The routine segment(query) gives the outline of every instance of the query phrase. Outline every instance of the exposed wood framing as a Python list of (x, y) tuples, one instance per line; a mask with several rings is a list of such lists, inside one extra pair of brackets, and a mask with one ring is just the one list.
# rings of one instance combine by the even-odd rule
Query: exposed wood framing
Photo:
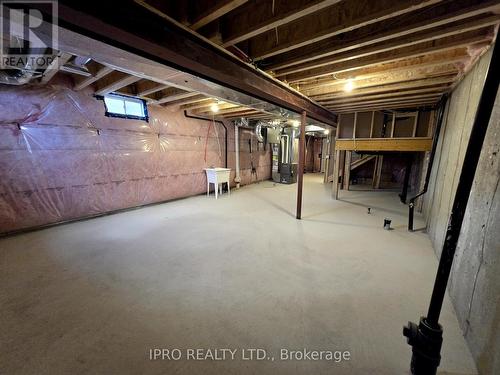
[(374, 189), (378, 189), (380, 188), (380, 184), (382, 172), (383, 162), (384, 156), (382, 155), (378, 155), (376, 159), (374, 170), (372, 185)]
[(47, 84), (58, 72), (61, 66), (63, 65), (71, 59), (72, 55), (67, 53), (61, 52), (54, 58), (52, 62), (46, 69), (43, 74), (41, 81), (42, 84)]
[(112, 68), (107, 66), (102, 66), (104, 67), (99, 68), (92, 76), (84, 78), (80, 80), (75, 84), (74, 89), (78, 91), (88, 86), (109, 74), (114, 71), (113, 70)]
[[(219, 102), (218, 117), (280, 118), (279, 106), (297, 114), (306, 109), (309, 118), (335, 125), (336, 118), (329, 110), (341, 113), (375, 110), (408, 109), (434, 105), (442, 95), (450, 90), (493, 41), (500, 21), (500, 0), (282, 0), (278, 1), (252, 0), (201, 0), (186, 7), (186, 2), (163, 2), (159, 0), (137, 0), (125, 3), (117, 16), (113, 5), (102, 3), (98, 8), (86, 3), (60, 0), (60, 16), (63, 24), (80, 33), (88, 33), (94, 40), (60, 34), (60, 44), (63, 52), (54, 64), (59, 64), (73, 55), (93, 57), (94, 61), (87, 65), (92, 76), (85, 78), (75, 77), (75, 89), (80, 90), (92, 84), (97, 94), (116, 91), (141, 97), (151, 103), (174, 106), (202, 115), (211, 115), (210, 106)], [(47, 70), (40, 83), (48, 83), (58, 70)], [(350, 93), (343, 90), (348, 79), (355, 88)], [(267, 75), (242, 61), (254, 63), (272, 76)], [(285, 82), (288, 86), (274, 80), (271, 76)], [(416, 117), (412, 133), (416, 135)], [(373, 134), (373, 118), (369, 134)]]
[(214, 8), (207, 9), (206, 11), (198, 15), (190, 26), (194, 31), (204, 26), (226, 14), (240, 6), (249, 0), (220, 0), (215, 4)]
[(342, 61), (338, 63), (325, 62), (325, 65), (289, 74), (283, 74), (282, 78), (290, 82), (294, 82), (306, 79), (324, 76), (368, 66), (380, 64), (386, 62), (396, 61), (439, 51), (451, 50), (487, 40), (492, 38), (493, 29), (488, 29), (488, 33), (484, 30), (475, 30), (464, 34), (451, 36), (421, 43), (416, 44), (410, 47), (397, 48), (389, 51), (368, 55), (366, 55), (361, 51), (348, 52), (342, 56)]
[(343, 186), (344, 190), (349, 190), (350, 182), (351, 161), (352, 159), (352, 151), (346, 150), (344, 167), (344, 171)]
[(118, 90), (124, 87), (140, 80), (141, 78), (116, 71), (111, 74), (107, 75), (105, 79), (98, 81), (97, 86), (95, 93), (97, 95), (104, 95)]
[(425, 137), (411, 138), (356, 138), (355, 140), (351, 139), (336, 139), (336, 150), (365, 151), (371, 151), (375, 152), (380, 151), (430, 151), (432, 146), (432, 138)]
[(366, 25), (401, 15), (425, 6), (439, 2), (435, 0), (400, 0), (396, 2), (392, 0), (359, 0), (355, 2), (341, 2), (323, 10), (304, 17), (300, 20), (286, 24), (278, 29), (279, 43), (265, 34), (253, 39), (250, 47), (251, 55), (257, 60), (272, 56), (316, 42)]

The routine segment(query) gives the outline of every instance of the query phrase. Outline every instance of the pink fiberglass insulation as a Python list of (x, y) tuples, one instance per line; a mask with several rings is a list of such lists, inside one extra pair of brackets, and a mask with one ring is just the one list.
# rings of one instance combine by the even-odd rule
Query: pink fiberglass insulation
[[(122, 209), (194, 195), (206, 191), (205, 167), (224, 167), (224, 128), (215, 122), (208, 133), (209, 122), (186, 118), (180, 110), (154, 106), (149, 106), (150, 122), (106, 117), (103, 102), (94, 98), (90, 92), (74, 92), (64, 84), (58, 86), (0, 86), (0, 233), (4, 233), (54, 223), (91, 216)], [(250, 161), (256, 167), (258, 180), (268, 179), (270, 175), (270, 160), (269, 149), (257, 148), (255, 137), (246, 133), (241, 140), (241, 170), (243, 184), (254, 182), (257, 178), (251, 171)], [(234, 127), (228, 122), (228, 165), (234, 179)], [(253, 154), (249, 152), (246, 139), (253, 139)]]

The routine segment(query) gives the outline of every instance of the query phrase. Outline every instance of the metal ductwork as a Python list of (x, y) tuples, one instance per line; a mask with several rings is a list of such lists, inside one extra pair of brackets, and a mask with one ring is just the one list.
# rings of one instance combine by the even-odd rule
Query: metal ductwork
[(0, 70), (0, 84), (18, 85), (22, 85), (28, 83), (32, 79), (34, 74), (32, 71), (15, 69), (7, 69), (3, 70)]

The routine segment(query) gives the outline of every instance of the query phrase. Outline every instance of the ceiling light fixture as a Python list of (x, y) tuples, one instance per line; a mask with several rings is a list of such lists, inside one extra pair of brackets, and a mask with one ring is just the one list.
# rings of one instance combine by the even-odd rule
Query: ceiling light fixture
[(219, 110), (219, 108), (218, 103), (213, 103), (210, 107), (210, 109), (213, 113), (217, 113)]
[(354, 88), (354, 86), (353, 79), (348, 79), (345, 85), (344, 86), (344, 91), (347, 92), (351, 92)]

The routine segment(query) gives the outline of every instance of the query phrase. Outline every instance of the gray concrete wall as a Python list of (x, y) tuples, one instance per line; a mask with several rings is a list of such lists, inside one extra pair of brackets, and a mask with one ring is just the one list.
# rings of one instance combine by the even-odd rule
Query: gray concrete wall
[[(497, 98), (476, 174), (458, 244), (449, 286), (449, 291), (463, 332), (476, 363), (480, 374), (500, 374), (500, 303), (500, 272), (498, 272), (500, 261), (500, 235), (499, 231), (500, 207), (500, 196), (498, 190), (500, 175), (499, 153), (500, 131), (500, 93)], [(453, 92), (447, 107), (445, 122), (441, 130), (439, 145), (433, 167), (429, 189), (424, 201), (424, 213), (427, 219), (427, 229), (438, 257), (441, 251), (449, 215), (460, 173), (471, 128), (484, 82), (485, 75), (491, 56), (491, 49), (480, 60)]]

